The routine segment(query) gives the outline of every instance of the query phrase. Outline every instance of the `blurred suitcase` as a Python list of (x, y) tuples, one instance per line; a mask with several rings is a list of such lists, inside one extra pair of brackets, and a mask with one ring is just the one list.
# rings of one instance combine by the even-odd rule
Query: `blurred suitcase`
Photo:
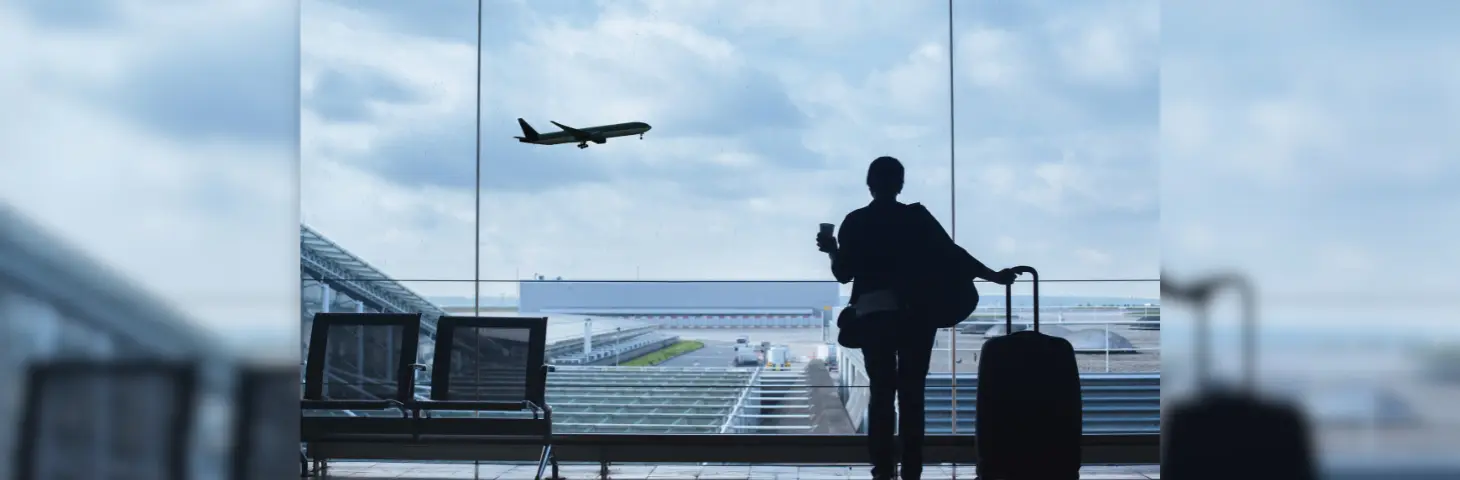
[(979, 361), (976, 405), (977, 465), (978, 478), (984, 480), (1078, 480), (1081, 461), (1082, 403), (1079, 372), (1072, 345), (1062, 338), (1039, 333), (1039, 297), (1037, 272), (1032, 267), (1018, 266), (1014, 272), (1031, 274), (1034, 287), (1033, 329), (1012, 334), (1012, 287), (1006, 288), (1006, 335), (985, 341)]
[[(1172, 406), (1162, 423), (1162, 472), (1168, 479), (1191, 480), (1244, 478), (1248, 479), (1313, 480), (1318, 477), (1307, 421), (1301, 411), (1293, 405), (1261, 397), (1250, 387), (1255, 381), (1255, 339), (1256, 333), (1255, 292), (1244, 278), (1231, 276), (1214, 277), (1192, 285), (1176, 285), (1162, 275), (1162, 297), (1193, 303), (1196, 309), (1197, 345), (1195, 367), (1200, 389), (1195, 397)], [(1206, 313), (1213, 295), (1220, 287), (1234, 286), (1241, 291), (1244, 306), (1242, 358), (1249, 388), (1212, 385), (1208, 365)]]

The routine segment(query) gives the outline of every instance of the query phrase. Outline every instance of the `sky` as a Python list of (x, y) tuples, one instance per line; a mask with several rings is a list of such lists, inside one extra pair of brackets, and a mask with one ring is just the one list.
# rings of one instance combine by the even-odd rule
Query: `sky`
[[(515, 293), (513, 280), (537, 274), (568, 279), (829, 279), (825, 257), (814, 250), (815, 223), (834, 222), (866, 202), (865, 167), (877, 155), (898, 156), (909, 169), (904, 199), (926, 204), (965, 248), (992, 266), (1033, 265), (1048, 279), (1141, 279), (1220, 268), (1243, 270), (1258, 280), (1273, 310), (1321, 326), (1331, 314), (1299, 315), (1340, 300), (1366, 306), (1341, 310), (1347, 318), (1460, 290), (1452, 267), (1460, 263), (1450, 218), (1460, 218), (1455, 120), (1460, 116), (1460, 67), (1443, 57), (1455, 38), (1443, 19), (1457, 14), (1454, 3), (1414, 1), (1380, 7), (1361, 1), (1098, 1), (958, 2), (950, 20), (946, 2), (846, 0), (746, 1), (487, 1), (483, 12), (480, 176), (475, 158), (476, 10), (466, 1), (91, 0), (82, 2), (23, 0), (0, 3), (0, 149), (0, 199), (221, 332), (296, 326), (298, 222), (308, 224), (423, 295), (468, 296), (477, 277), (487, 297)], [(552, 120), (576, 127), (641, 120), (655, 126), (643, 139), (621, 138), (585, 149), (516, 143), (518, 116), (546, 132)], [(1156, 296), (1154, 282), (1046, 284), (1049, 295)]]
[[(825, 257), (812, 246), (816, 223), (833, 222), (867, 202), (865, 167), (877, 155), (898, 156), (909, 168), (905, 199), (927, 204), (973, 253), (992, 265), (1036, 264), (1050, 278), (1157, 278), (1157, 12), (1154, 1), (1071, 11), (1035, 4), (1015, 9), (978, 5), (954, 13), (955, 114), (963, 117), (956, 136), (949, 136), (948, 8), (942, 3), (828, 2), (485, 2), (482, 52), (481, 210), (478, 224), (474, 138), (475, 2), (437, 2), (439, 9), (397, 2), (310, 0), (301, 9), (301, 219), (398, 279), (467, 280), (475, 278), (473, 243), (481, 236), (480, 279), (489, 281), (525, 278), (799, 280), (829, 279)], [(622, 137), (587, 149), (519, 144), (519, 116), (548, 132), (553, 121), (579, 127), (640, 120), (655, 127), (643, 140)], [(411, 285), (418, 291), (470, 295), (471, 283)], [(1103, 286), (1094, 293), (1147, 291), (1154, 297), (1154, 284)], [(514, 294), (515, 284), (483, 284), (483, 292)], [(950, 140), (959, 148), (951, 177)]]

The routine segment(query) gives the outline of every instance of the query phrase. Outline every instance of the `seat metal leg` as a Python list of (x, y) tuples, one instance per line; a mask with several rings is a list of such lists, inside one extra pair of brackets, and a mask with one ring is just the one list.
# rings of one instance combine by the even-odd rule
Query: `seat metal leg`
[[(549, 444), (543, 446), (540, 457), (535, 480), (541, 480), (545, 478), (559, 479), (557, 466), (553, 456), (552, 448)], [(545, 477), (545, 473), (549, 473), (549, 467), (551, 467), (550, 472), (551, 477)]]

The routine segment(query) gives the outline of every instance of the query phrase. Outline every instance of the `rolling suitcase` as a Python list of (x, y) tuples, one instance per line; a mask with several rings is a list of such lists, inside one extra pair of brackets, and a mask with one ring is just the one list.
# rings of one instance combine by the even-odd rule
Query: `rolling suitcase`
[(1012, 334), (1012, 286), (1006, 289), (1006, 335), (985, 341), (979, 361), (976, 404), (977, 472), (980, 480), (1078, 480), (1081, 461), (1082, 403), (1079, 372), (1072, 345), (1065, 339), (1040, 333), (1038, 275), (1032, 267), (1020, 266), (1013, 269), (1016, 273), (1029, 273), (1033, 281), (1033, 329)]
[[(1162, 473), (1172, 479), (1189, 480), (1245, 478), (1251, 479), (1310, 480), (1318, 478), (1307, 420), (1293, 405), (1260, 397), (1251, 387), (1255, 380), (1256, 357), (1255, 340), (1256, 333), (1255, 292), (1243, 277), (1229, 276), (1214, 277), (1191, 285), (1175, 285), (1163, 275), (1161, 289), (1163, 297), (1191, 303), (1196, 307), (1197, 347), (1195, 367), (1200, 389), (1196, 397), (1174, 405), (1162, 423)], [(1207, 326), (1206, 313), (1215, 290), (1226, 286), (1237, 287), (1242, 293), (1243, 310), (1242, 355), (1248, 388), (1213, 385), (1209, 374), (1206, 332)]]

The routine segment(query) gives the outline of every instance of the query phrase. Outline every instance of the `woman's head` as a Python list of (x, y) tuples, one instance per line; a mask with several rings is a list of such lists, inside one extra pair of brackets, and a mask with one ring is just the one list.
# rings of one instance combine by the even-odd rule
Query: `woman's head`
[(901, 192), (904, 182), (904, 168), (898, 159), (888, 156), (883, 156), (874, 160), (869, 167), (867, 175), (867, 185), (874, 198), (894, 198)]

